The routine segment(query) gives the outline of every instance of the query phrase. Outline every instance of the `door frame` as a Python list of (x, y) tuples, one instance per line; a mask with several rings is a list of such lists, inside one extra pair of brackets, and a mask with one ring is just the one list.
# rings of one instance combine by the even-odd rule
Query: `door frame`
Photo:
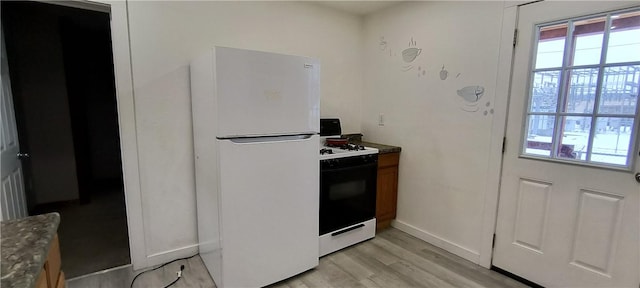
[(141, 189), (139, 165), (139, 159), (134, 96), (128, 15), (128, 5), (127, 1), (109, 0), (99, 0), (95, 1), (81, 0), (60, 1), (44, 0), (34, 0), (44, 3), (109, 13), (110, 18), (115, 84), (116, 101), (118, 116), (123, 179), (130, 251), (129, 250), (132, 267), (136, 270), (148, 267), (158, 263), (152, 263), (147, 255), (141, 196)]
[[(106, 5), (110, 6), (111, 25), (112, 47), (114, 62), (114, 70), (119, 127), (124, 186), (125, 200), (129, 238), (131, 263), (135, 270), (148, 267), (152, 265), (147, 257), (146, 242), (144, 230), (139, 163), (139, 159), (136, 121), (134, 92), (128, 16), (128, 5), (127, 1), (107, 0), (100, 0), (98, 5)], [(76, 2), (96, 5), (91, 2), (82, 0)]]
[(496, 89), (494, 103), (495, 114), (493, 119), (491, 131), (488, 172), (489, 177), (486, 183), (483, 214), (482, 220), (481, 241), (478, 264), (486, 268), (491, 268), (493, 252), (493, 243), (496, 230), (499, 194), (502, 173), (503, 151), (507, 122), (508, 111), (512, 78), (512, 67), (515, 50), (514, 42), (517, 38), (515, 32), (517, 25), (517, 14), (520, 6), (531, 3), (540, 2), (539, 1), (504, 1), (501, 34), (498, 61), (498, 70), (496, 80)]

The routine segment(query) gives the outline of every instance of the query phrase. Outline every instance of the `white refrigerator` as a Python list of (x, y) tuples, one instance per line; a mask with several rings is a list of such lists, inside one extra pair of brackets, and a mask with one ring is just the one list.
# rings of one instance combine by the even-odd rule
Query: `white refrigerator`
[(199, 252), (217, 287), (256, 287), (265, 286), (295, 275), (318, 265), (319, 193), (319, 61), (311, 58), (221, 47), (217, 47), (191, 62), (191, 86), (195, 163)]

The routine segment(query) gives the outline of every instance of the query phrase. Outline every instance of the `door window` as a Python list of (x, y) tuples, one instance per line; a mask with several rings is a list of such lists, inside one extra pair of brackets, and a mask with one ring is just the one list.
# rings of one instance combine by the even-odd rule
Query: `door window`
[(600, 14), (536, 25), (536, 38), (534, 49), (527, 109), (521, 156), (581, 164), (630, 169), (637, 136), (640, 77), (640, 8)]

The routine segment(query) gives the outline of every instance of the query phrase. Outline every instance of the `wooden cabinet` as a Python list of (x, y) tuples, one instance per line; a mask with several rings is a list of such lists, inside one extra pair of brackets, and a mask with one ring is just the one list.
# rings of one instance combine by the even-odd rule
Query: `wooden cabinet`
[(46, 276), (47, 274), (44, 268), (43, 268), (36, 282), (36, 288), (48, 288), (47, 278)]
[(378, 160), (377, 185), (376, 208), (376, 230), (379, 231), (390, 226), (391, 221), (396, 218), (397, 197), (398, 175), (399, 158), (400, 152), (390, 153), (380, 154)]
[(58, 277), (57, 284), (56, 288), (65, 288), (66, 286), (65, 278), (64, 273), (63, 271), (60, 271), (60, 273)]
[(56, 234), (53, 239), (50, 246), (48, 256), (37, 282), (36, 287), (39, 288), (64, 288), (66, 285), (63, 271), (61, 269), (61, 261), (58, 235)]

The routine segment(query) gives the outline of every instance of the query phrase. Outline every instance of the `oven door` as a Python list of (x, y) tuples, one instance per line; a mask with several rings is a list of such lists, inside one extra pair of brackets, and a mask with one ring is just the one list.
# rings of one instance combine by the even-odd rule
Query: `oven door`
[(376, 196), (377, 162), (377, 154), (363, 156), (358, 156), (334, 159), (321, 161), (320, 194), (320, 236), (351, 225), (369, 220), (375, 218)]

